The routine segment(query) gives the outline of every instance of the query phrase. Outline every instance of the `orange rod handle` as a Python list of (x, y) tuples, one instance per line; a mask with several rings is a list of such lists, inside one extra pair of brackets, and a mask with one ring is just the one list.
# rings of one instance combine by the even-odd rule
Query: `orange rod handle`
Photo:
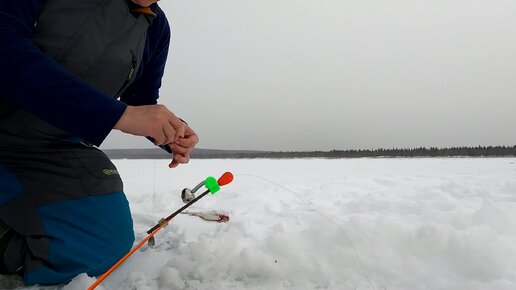
[(123, 263), (136, 251), (142, 246), (152, 237), (160, 230), (165, 226), (162, 225), (156, 229), (144, 238), (139, 244), (134, 247), (124, 256), (107, 271), (94, 282), (87, 290), (92, 290), (94, 289), (100, 284), (113, 272)]

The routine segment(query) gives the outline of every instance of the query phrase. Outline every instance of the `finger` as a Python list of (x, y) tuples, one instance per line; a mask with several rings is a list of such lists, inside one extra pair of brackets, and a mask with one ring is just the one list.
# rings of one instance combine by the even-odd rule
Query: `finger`
[(172, 144), (175, 145), (178, 147), (182, 147), (189, 151), (190, 152), (193, 150), (198, 143), (198, 139), (197, 135), (192, 135), (185, 138), (181, 138)]
[(180, 164), (185, 164), (189, 162), (190, 158), (189, 159), (189, 154), (175, 154), (173, 159)]
[(180, 164), (185, 164), (189, 162), (189, 158), (190, 159), (188, 154), (185, 155), (175, 154), (173, 158), (173, 159), (169, 165), (169, 168), (175, 168)]
[(181, 155), (185, 155), (190, 153), (194, 150), (194, 146), (183, 146), (176, 143), (172, 143), (174, 144), (169, 144), (170, 148), (177, 154)]
[(177, 161), (173, 160), (172, 160), (169, 165), (169, 168), (176, 168), (179, 164)]
[(173, 144), (177, 144), (181, 146), (188, 147), (195, 146), (199, 141), (198, 136), (196, 135), (191, 135), (184, 138), (180, 138)]
[(169, 119), (169, 123), (174, 129), (176, 133), (176, 138), (173, 140), (175, 141), (179, 138), (184, 138), (186, 130), (186, 126), (183, 122), (178, 119), (177, 120), (171, 119)]
[(162, 128), (163, 132), (166, 137), (166, 138), (163, 143), (161, 143), (158, 145), (167, 144), (174, 142), (176, 137), (177, 136), (176, 131), (170, 124), (165, 124)]

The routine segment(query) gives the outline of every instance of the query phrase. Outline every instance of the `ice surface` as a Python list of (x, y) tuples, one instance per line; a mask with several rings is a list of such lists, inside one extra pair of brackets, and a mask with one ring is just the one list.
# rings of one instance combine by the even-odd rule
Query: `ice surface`
[[(157, 234), (155, 248), (147, 248), (134, 254), (124, 265), (102, 284), (103, 290), (128, 289), (426, 289), (516, 290), (516, 167), (514, 158), (482, 159), (457, 158), (453, 159), (344, 159), (336, 160), (314, 159), (284, 160), (192, 160), (190, 165), (168, 170), (167, 160), (114, 160), (124, 179), (126, 192), (130, 201), (138, 240), (161, 218), (167, 216), (182, 205), (180, 194), (184, 187), (193, 187), (210, 174), (216, 177), (226, 171), (233, 171), (236, 180), (215, 195), (202, 198), (191, 210), (216, 210), (230, 214), (231, 220), (223, 224), (206, 222), (196, 217), (180, 215), (166, 228)], [(7, 289), (83, 289), (94, 280), (81, 274), (65, 287), (24, 287), (11, 278), (0, 277), (0, 285), (7, 285)]]

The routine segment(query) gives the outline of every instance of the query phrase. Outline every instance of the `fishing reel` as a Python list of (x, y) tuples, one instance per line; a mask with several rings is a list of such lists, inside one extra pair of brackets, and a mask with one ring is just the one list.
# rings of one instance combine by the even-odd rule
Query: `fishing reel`
[(181, 193), (181, 197), (184, 203), (187, 203), (195, 199), (195, 194), (188, 188), (184, 188)]
[(197, 186), (192, 189), (186, 188), (183, 189), (181, 193), (181, 198), (184, 203), (188, 203), (195, 199), (196, 198), (195, 194), (205, 183), (205, 181), (201, 181)]

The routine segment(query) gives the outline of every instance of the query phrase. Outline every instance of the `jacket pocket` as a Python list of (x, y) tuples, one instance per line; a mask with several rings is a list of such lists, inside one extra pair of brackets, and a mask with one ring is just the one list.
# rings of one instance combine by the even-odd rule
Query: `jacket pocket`
[(70, 165), (74, 169), (84, 188), (85, 192), (89, 195), (98, 195), (107, 194), (115, 192), (123, 192), (123, 184), (116, 167), (103, 152), (95, 148), (89, 148), (85, 147), (75, 149), (69, 160)]

